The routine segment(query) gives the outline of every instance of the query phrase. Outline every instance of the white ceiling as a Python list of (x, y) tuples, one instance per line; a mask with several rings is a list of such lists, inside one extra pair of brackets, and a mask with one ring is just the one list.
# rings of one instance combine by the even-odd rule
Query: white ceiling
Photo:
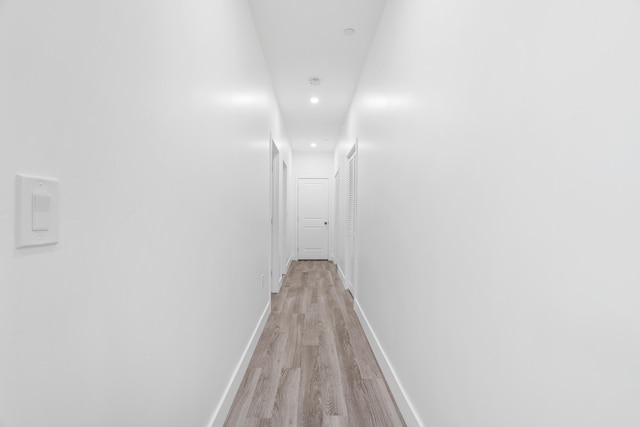
[[(348, 109), (381, 14), (387, 0), (249, 0), (256, 26), (263, 48), (290, 141), (294, 150), (299, 151), (317, 150), (326, 151), (333, 150), (344, 118)], [(311, 86), (308, 80), (315, 76), (321, 80), (320, 86)], [(356, 29), (353, 35), (344, 35), (346, 27)], [(314, 105), (309, 102), (312, 96), (319, 97), (319, 103)], [(309, 147), (312, 142), (317, 144), (316, 148)]]

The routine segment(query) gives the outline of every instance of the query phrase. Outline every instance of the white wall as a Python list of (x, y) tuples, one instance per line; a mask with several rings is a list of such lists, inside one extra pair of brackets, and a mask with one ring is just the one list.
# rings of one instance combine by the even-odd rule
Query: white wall
[(527, 2), (489, 1), (426, 2), (389, 0), (335, 155), (345, 171), (345, 154), (358, 136), (360, 144), (360, 243), (358, 301), (424, 426), (640, 426), (640, 309), (640, 78), (640, 2), (632, 0)]
[(334, 166), (333, 159), (333, 155), (331, 152), (321, 151), (317, 152), (295, 151), (292, 156), (294, 176), (297, 184), (297, 179), (302, 178), (331, 178), (333, 175)]
[[(268, 287), (260, 288), (260, 275), (269, 276), (269, 133), (286, 152), (287, 142), (247, 3), (233, 0), (208, 1), (120, 0), (105, 2), (62, 0), (57, 2), (5, 0), (0, 2), (0, 423), (1, 427), (57, 426), (207, 426), (268, 300)], [(61, 188), (61, 244), (51, 248), (15, 250), (13, 238), (14, 173), (34, 174), (59, 178)]]
[[(294, 232), (294, 241), (293, 250), (294, 258), (297, 259), (297, 244), (298, 234), (297, 211), (298, 179), (303, 178), (325, 178), (329, 179), (329, 195), (330, 203), (329, 212), (332, 213), (334, 162), (333, 153), (325, 151), (295, 151), (292, 153), (293, 173), (292, 180), (292, 205), (290, 205), (290, 216), (293, 220)], [(329, 252), (331, 255), (331, 236), (332, 234), (330, 230), (329, 235)]]

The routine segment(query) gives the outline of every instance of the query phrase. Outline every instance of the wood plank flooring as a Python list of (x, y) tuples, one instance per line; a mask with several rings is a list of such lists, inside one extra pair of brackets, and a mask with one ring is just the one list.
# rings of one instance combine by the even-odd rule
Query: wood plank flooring
[(285, 279), (280, 293), (272, 295), (272, 311), (250, 362), (248, 369), (225, 422), (225, 426), (355, 426), (359, 427), (380, 426), (406, 426), (392, 397), (354, 310), (352, 294), (345, 291), (332, 263), (325, 261), (300, 261), (293, 263)]

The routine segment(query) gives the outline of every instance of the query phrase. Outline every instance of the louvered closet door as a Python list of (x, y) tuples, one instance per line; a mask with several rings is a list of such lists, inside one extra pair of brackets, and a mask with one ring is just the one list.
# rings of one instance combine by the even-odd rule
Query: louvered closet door
[(355, 238), (355, 226), (357, 206), (357, 199), (356, 195), (357, 185), (357, 172), (356, 174), (357, 161), (354, 153), (349, 160), (349, 180), (348, 203), (348, 208), (347, 229), (349, 238)]
[(356, 275), (356, 255), (357, 219), (357, 152), (355, 146), (349, 158), (349, 172), (347, 218), (347, 254), (346, 265), (347, 286), (353, 291), (355, 291)]

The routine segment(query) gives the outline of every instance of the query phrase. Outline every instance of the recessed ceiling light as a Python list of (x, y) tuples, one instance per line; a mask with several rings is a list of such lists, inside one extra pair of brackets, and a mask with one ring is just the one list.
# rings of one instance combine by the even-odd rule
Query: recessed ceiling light
[(311, 103), (313, 104), (317, 104), (319, 101), (320, 100), (316, 97), (312, 97), (310, 100)]
[(318, 145), (315, 143), (310, 143), (311, 148), (312, 147), (316, 147)]
[(344, 34), (348, 36), (353, 35), (355, 33), (355, 29), (351, 28), (345, 28), (344, 30)]

